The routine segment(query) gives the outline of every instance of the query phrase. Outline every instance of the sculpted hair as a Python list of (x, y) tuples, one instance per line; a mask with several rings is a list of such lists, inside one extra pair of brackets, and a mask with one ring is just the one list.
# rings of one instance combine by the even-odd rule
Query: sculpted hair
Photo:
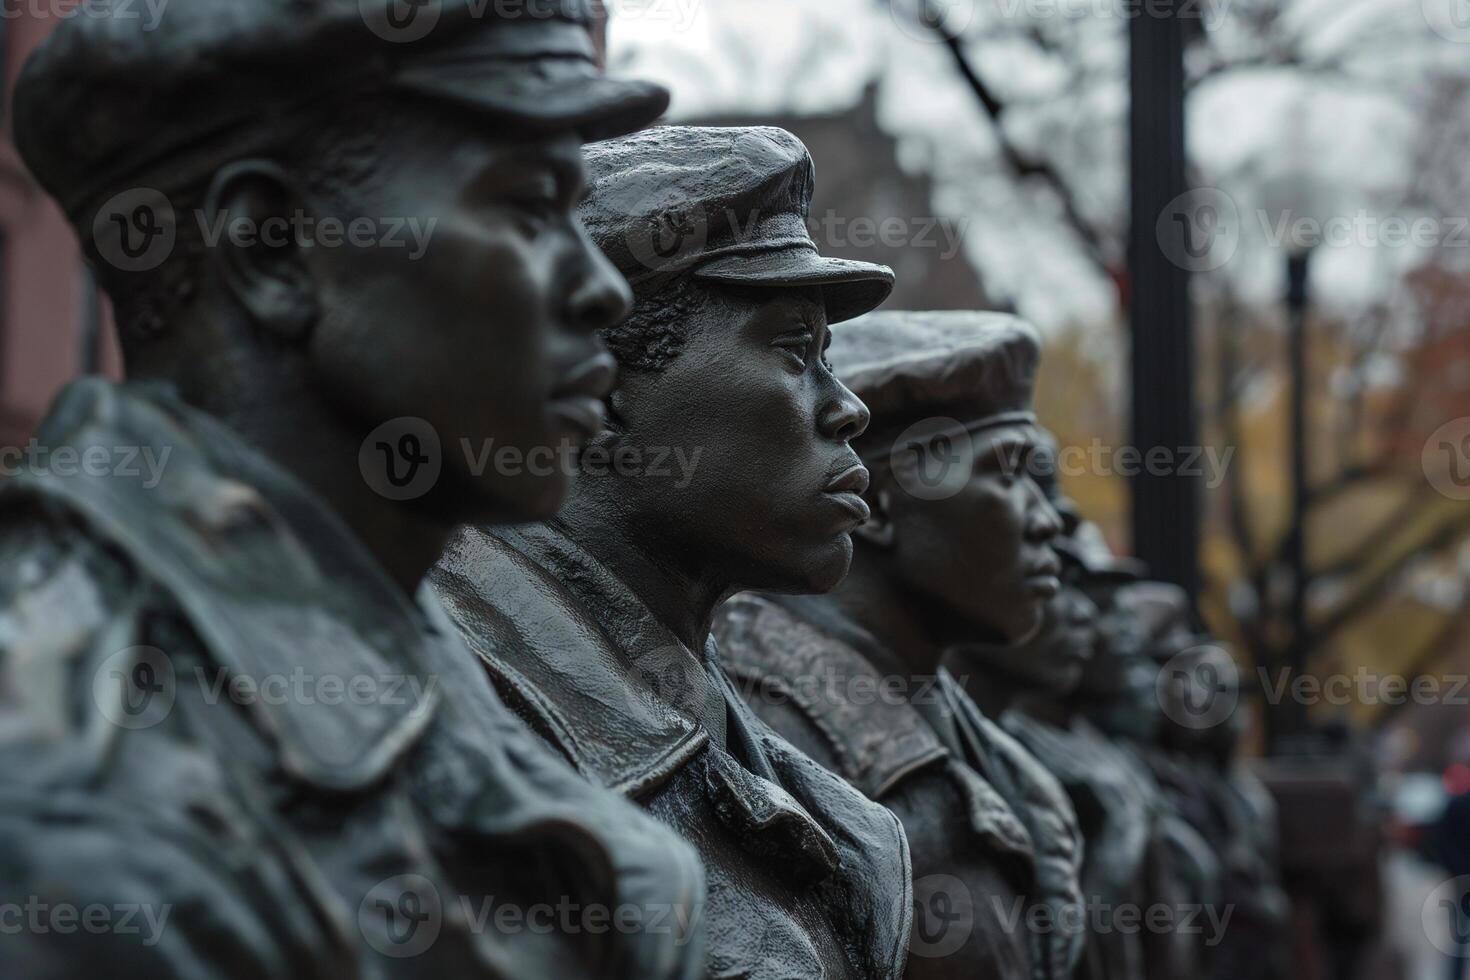
[(687, 276), (677, 276), (648, 293), (635, 293), (634, 310), (625, 320), (600, 332), (601, 338), (623, 369), (650, 372), (662, 371), (683, 351), (693, 327), (693, 321), (712, 299), (710, 289)]

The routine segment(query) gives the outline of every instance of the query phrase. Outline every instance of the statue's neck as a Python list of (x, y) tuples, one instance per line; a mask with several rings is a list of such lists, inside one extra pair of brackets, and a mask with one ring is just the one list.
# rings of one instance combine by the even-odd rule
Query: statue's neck
[[(391, 500), (376, 492), (364, 477), (358, 457), (367, 426), (346, 416), (305, 373), (254, 362), (249, 351), (236, 351), (230, 358), (205, 359), (189, 371), (133, 373), (140, 380), (161, 376), (174, 383), (186, 402), (218, 418), (341, 518), (404, 593), (411, 597), (444, 549), (455, 523), (437, 513), (427, 499), (410, 504)], [(261, 488), (269, 500), (270, 487)]]
[(877, 562), (869, 560), (859, 551), (848, 576), (831, 595), (830, 599), (847, 617), (873, 636), (878, 642), (888, 663), (878, 664), (881, 669), (919, 680), (933, 676), (939, 669), (946, 645), (941, 631), (934, 627), (943, 620), (927, 600), (905, 592), (892, 581)]
[(643, 539), (637, 531), (639, 522), (626, 519), (613, 498), (590, 492), (579, 486), (558, 516), (557, 524), (564, 532), (621, 580), (665, 628), (697, 655), (701, 655), (711, 631), (715, 611), (733, 590), (727, 578), (710, 568), (687, 568), (665, 549)]

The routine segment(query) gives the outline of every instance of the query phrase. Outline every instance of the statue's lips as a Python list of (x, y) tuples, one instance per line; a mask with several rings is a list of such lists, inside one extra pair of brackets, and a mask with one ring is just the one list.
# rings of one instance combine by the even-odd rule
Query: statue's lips
[(862, 463), (837, 463), (838, 472), (830, 478), (824, 489), (824, 494), (847, 511), (859, 523), (866, 523), (871, 517), (871, 510), (861, 495), (868, 489), (870, 482), (870, 473)]
[(1048, 549), (1047, 556), (1034, 564), (1027, 570), (1026, 583), (1027, 590), (1045, 599), (1049, 599), (1057, 595), (1061, 589), (1061, 567), (1059, 559)]
[(582, 396), (562, 398), (550, 403), (549, 410), (552, 417), (565, 425), (578, 430), (586, 440), (595, 436), (602, 430), (606, 415), (605, 405), (600, 399)]
[(547, 408), (552, 417), (580, 431), (589, 439), (602, 431), (606, 415), (605, 397), (611, 392), (616, 380), (617, 364), (610, 354), (603, 352), (587, 359), (566, 373), (551, 395)]

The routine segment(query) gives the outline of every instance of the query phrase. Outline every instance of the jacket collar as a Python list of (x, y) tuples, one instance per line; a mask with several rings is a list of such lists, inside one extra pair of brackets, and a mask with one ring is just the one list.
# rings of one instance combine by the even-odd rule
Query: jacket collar
[(424, 645), (433, 642), (422, 612), (398, 590), (359, 540), (322, 502), (218, 420), (186, 405), (168, 388), (84, 379), (63, 391), (37, 436), (49, 448), (129, 447), (163, 462), (156, 486), (145, 467), (119, 465), (106, 474), (57, 467), (18, 476), (0, 492), (31, 496), (76, 515), (122, 552), (176, 601), (213, 660), (233, 678), (335, 678), (349, 687), (356, 678), (370, 678), (379, 693), (396, 684), (403, 696), (371, 698), (254, 698), (247, 713), (277, 748), (280, 765), (289, 775), (324, 788), (350, 792), (376, 782), (423, 733), (435, 714), (439, 698), (425, 665)]
[[(961, 746), (948, 745), (919, 710), (902, 698), (884, 694), (886, 678), (874, 664), (891, 658), (877, 652), (880, 641), (820, 597), (742, 595), (729, 602), (721, 617), (720, 629), (729, 670), (740, 677), (778, 686), (825, 735), (835, 755), (843, 761), (843, 775), (871, 799), (881, 799), (917, 771), (938, 763), (965, 800), (971, 829), (989, 847), (1029, 865), (1034, 858), (1032, 838), (1005, 797), (991, 783), (992, 774), (976, 768)], [(914, 693), (915, 697), (942, 698), (942, 686)], [(815, 686), (804, 681), (814, 678), (820, 682)]]
[(464, 528), (452, 541), (430, 579), (469, 643), (516, 707), (536, 715), (536, 723), (584, 776), (621, 794), (634, 797), (657, 786), (711, 741), (689, 699), (721, 696), (697, 659), (610, 570), (568, 537), (546, 524), (513, 528)]

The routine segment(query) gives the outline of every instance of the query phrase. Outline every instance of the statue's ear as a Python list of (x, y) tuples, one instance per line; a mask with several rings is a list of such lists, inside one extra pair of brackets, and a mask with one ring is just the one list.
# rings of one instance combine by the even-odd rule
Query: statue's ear
[(887, 550), (892, 548), (895, 538), (895, 529), (892, 517), (891, 500), (891, 492), (886, 486), (869, 491), (865, 498), (869, 505), (872, 514), (869, 520), (855, 529), (855, 535), (872, 546)]
[(277, 165), (264, 159), (233, 162), (215, 174), (205, 199), (203, 221), (209, 239), (206, 243), (207, 259), (237, 302), (260, 328), (284, 341), (299, 342), (308, 336), (320, 313), (315, 287), (295, 231), (294, 216), (304, 213), (304, 203), (291, 176)]

